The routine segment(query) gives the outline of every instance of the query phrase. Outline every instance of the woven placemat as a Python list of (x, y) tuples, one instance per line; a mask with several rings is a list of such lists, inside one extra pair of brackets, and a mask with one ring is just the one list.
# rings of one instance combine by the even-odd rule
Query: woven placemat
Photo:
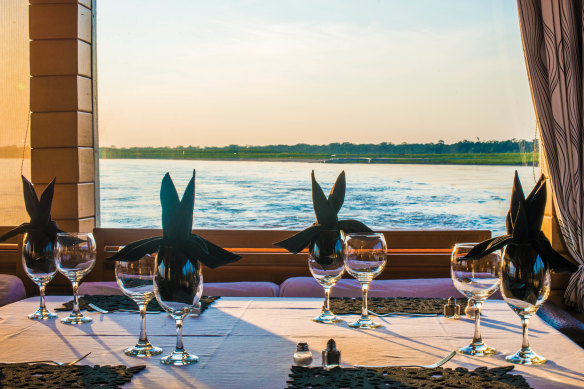
[(495, 368), (479, 367), (472, 371), (462, 368), (451, 369), (445, 368), (424, 369), (420, 368), (383, 368), (379, 369), (347, 368), (335, 368), (327, 371), (320, 367), (314, 368), (293, 366), (287, 382), (290, 389), (307, 388), (325, 388), (329, 389), (352, 388), (470, 388), (508, 389), (517, 388), (531, 388), (522, 375), (507, 374), (513, 370), (513, 366)]
[(91, 366), (85, 365), (59, 366), (48, 364), (6, 363), (0, 363), (0, 388), (43, 388), (41, 389), (62, 388), (117, 388), (131, 381), (132, 377), (144, 369), (144, 365), (129, 367), (123, 365), (113, 366), (103, 366), (97, 365)]
[[(93, 304), (100, 308), (114, 313), (117, 310), (137, 310), (137, 304), (130, 298), (124, 295), (83, 295), (79, 300), (80, 310), (95, 311), (89, 304)], [(221, 296), (204, 296), (200, 300), (201, 304), (200, 315)], [(152, 299), (147, 306), (147, 311), (154, 312), (164, 312), (164, 309), (160, 305), (156, 299)], [(70, 301), (63, 304), (63, 306), (55, 309), (57, 311), (71, 311), (73, 306), (73, 301)]]
[[(368, 298), (368, 309), (379, 314), (396, 313), (443, 314), (443, 306), (448, 303), (448, 299), (440, 298), (420, 298), (398, 297), (390, 297), (386, 298)], [(362, 306), (362, 298), (342, 298), (332, 297), (330, 300), (330, 310), (336, 314), (360, 314)], [(457, 298), (455, 302), (461, 306), (461, 313), (463, 313), (467, 305), (467, 298)]]

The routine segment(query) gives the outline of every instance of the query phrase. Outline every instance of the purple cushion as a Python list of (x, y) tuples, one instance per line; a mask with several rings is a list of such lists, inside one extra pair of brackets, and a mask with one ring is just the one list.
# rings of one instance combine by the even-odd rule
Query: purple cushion
[(26, 298), (26, 294), (23, 282), (16, 276), (0, 274), (0, 306), (6, 305)]
[[(373, 280), (370, 285), (369, 293), (369, 297), (434, 297), (447, 298), (451, 296), (458, 297), (462, 296), (454, 287), (451, 279), (447, 278), (436, 278), (434, 279), (411, 279), (389, 280)], [(280, 289), (280, 297), (324, 297), (324, 292), (322, 287), (313, 278), (307, 277), (294, 277), (288, 279), (281, 284)], [(331, 296), (338, 297), (361, 297), (361, 288), (359, 283), (353, 279), (340, 279), (331, 291)], [(498, 291), (490, 298), (501, 299), (500, 293)]]
[[(203, 295), (214, 296), (247, 297), (277, 297), (279, 294), (279, 288), (277, 284), (270, 282), (221, 282), (217, 283), (204, 283)], [(86, 282), (81, 284), (79, 288), (79, 295), (87, 294), (92, 295), (100, 294), (101, 295), (119, 295), (123, 294), (115, 281), (107, 281), (105, 282)]]

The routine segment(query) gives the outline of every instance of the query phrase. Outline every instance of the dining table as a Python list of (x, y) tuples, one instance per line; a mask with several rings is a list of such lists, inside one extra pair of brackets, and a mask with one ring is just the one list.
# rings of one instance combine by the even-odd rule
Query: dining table
[[(313, 354), (313, 366), (321, 365), (321, 353), (330, 338), (334, 339), (339, 350), (343, 368), (358, 365), (432, 364), (458, 348), (470, 343), (475, 323), (469, 318), (450, 319), (443, 316), (392, 316), (375, 318), (383, 327), (372, 330), (353, 329), (347, 325), (359, 315), (342, 315), (344, 321), (334, 324), (320, 324), (311, 320), (320, 313), (323, 303), (322, 298), (221, 297), (199, 316), (185, 318), (183, 332), (185, 350), (200, 357), (198, 363), (185, 366), (169, 366), (160, 364), (160, 358), (173, 350), (176, 343), (175, 321), (165, 313), (147, 314), (147, 333), (152, 344), (163, 348), (164, 354), (149, 358), (127, 357), (122, 350), (136, 343), (139, 332), (139, 314), (118, 312), (110, 313), (85, 312), (94, 322), (80, 325), (64, 325), (59, 319), (38, 321), (26, 317), (38, 307), (38, 296), (0, 307), (0, 362), (26, 362), (42, 360), (71, 361), (92, 352), (78, 364), (97, 365), (146, 365), (145, 369), (135, 375), (125, 388), (178, 387), (211, 388), (283, 388), (287, 386), (297, 342), (307, 342)], [(532, 388), (584, 388), (584, 350), (537, 316), (532, 316), (529, 325), (529, 339), (534, 350), (548, 359), (547, 363), (537, 366), (515, 365), (511, 374), (521, 374)], [(521, 347), (522, 331), (519, 317), (502, 300), (487, 300), (484, 305), (481, 326), (483, 339), (499, 353), (489, 357), (474, 357), (457, 354), (443, 368), (466, 368), (510, 366), (504, 356), (516, 352)], [(52, 310), (71, 300), (71, 296), (47, 296), (47, 307)], [(69, 312), (59, 312), (60, 319)]]

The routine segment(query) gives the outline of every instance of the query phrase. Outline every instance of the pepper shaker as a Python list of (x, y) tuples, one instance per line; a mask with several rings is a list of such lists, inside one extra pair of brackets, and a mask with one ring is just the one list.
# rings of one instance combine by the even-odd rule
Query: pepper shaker
[(322, 366), (326, 371), (335, 367), (339, 367), (341, 363), (341, 351), (336, 349), (336, 344), (334, 340), (330, 339), (327, 343), (327, 348), (322, 351)]
[(460, 315), (460, 307), (457, 303), (456, 305), (456, 300), (455, 298), (451, 296), (448, 300), (448, 304), (444, 305), (444, 315), (446, 318), (455, 319), (459, 319)]
[(294, 364), (297, 366), (309, 366), (312, 362), (313, 358), (313, 354), (309, 349), (307, 342), (300, 342), (297, 344), (297, 348), (293, 356)]

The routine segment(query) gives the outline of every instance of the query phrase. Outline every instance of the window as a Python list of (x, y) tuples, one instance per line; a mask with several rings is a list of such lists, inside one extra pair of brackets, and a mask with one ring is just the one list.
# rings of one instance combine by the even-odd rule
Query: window
[[(310, 171), (314, 169), (319, 182), (327, 192), (341, 170), (347, 171), (347, 198), (339, 216), (358, 219), (376, 229), (491, 229), (497, 234), (503, 229), (513, 172), (517, 168), (526, 187), (535, 174), (531, 162), (535, 121), (523, 57), (515, 2), (500, 0), (477, 2), (416, 0), (412, 1), (316, 1), (222, 1), (124, 2), (100, 0), (98, 12), (98, 49), (100, 128), (101, 220), (104, 227), (160, 227), (158, 192), (161, 176), (169, 170), (181, 192), (193, 170), (197, 169), (195, 228), (302, 228), (314, 221), (310, 193)], [(478, 165), (476, 155), (444, 155), (450, 165), (418, 164), (435, 157), (413, 153), (405, 164), (370, 163), (366, 164), (308, 163), (306, 150), (318, 161), (337, 162), (342, 143), (369, 144), (433, 143), (435, 149), (468, 139), (460, 148), (478, 149), (477, 142), (526, 139), (530, 142), (511, 142), (498, 150), (526, 153), (493, 157), (488, 163), (502, 163), (506, 157), (524, 160), (524, 166)], [(341, 143), (320, 151), (298, 148), (282, 155), (245, 146)], [(387, 155), (375, 148), (349, 157), (402, 158), (403, 150)], [(190, 159), (194, 155), (213, 159)], [(241, 156), (257, 159), (240, 161)]]

